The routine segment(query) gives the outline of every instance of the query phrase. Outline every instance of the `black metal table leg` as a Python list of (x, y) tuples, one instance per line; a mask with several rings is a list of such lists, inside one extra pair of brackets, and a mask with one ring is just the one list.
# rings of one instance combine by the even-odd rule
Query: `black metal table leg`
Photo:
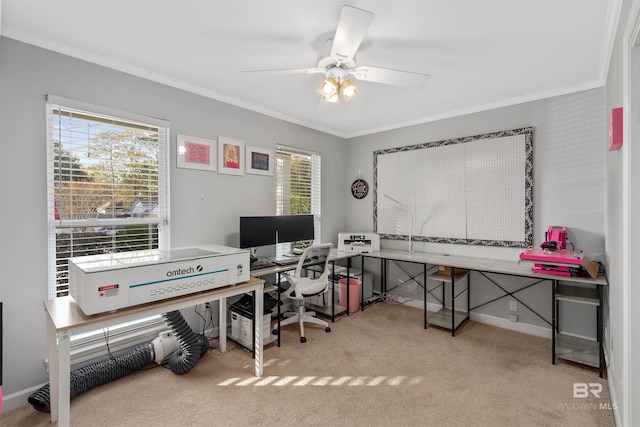
[(598, 289), (598, 294), (599, 304), (597, 308), (597, 335), (599, 351), (599, 377), (602, 378), (604, 377), (604, 361), (603, 338), (603, 313), (604, 291), (604, 287), (600, 285), (596, 285)]
[(280, 329), (281, 325), (280, 326), (281, 320), (281, 274), (279, 271), (277, 274), (277, 291), (278, 299), (277, 304), (278, 308), (277, 313), (277, 347), (281, 347), (281, 333)]
[(423, 277), (424, 299), (424, 313), (423, 311), (424, 319), (424, 329), (427, 329), (428, 324), (427, 323), (427, 271), (427, 267), (426, 263), (424, 264), (423, 265)]
[(452, 336), (455, 337), (455, 282), (455, 268), (451, 267), (451, 302), (451, 326)]
[(558, 280), (552, 280), (552, 364), (556, 364), (556, 336), (558, 325), (558, 318), (557, 320), (558, 312), (558, 303), (556, 300), (556, 296), (557, 286)]

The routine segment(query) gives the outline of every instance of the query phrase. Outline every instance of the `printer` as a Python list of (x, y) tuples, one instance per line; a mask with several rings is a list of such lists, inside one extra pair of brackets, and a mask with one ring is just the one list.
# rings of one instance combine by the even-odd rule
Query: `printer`
[(380, 251), (380, 239), (378, 234), (374, 233), (361, 233), (341, 232), (338, 237), (338, 252), (359, 253), (368, 253)]
[(77, 257), (69, 259), (69, 292), (83, 312), (88, 315), (112, 311), (123, 308), (231, 285), (249, 280), (250, 263), (248, 250), (216, 245), (176, 248), (166, 250), (154, 249)]

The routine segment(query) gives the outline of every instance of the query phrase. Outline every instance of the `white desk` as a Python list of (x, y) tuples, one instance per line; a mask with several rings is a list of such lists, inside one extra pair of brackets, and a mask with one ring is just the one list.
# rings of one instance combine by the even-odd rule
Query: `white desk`
[(440, 265), (482, 272), (528, 277), (544, 280), (553, 281), (561, 281), (597, 285), (607, 285), (606, 279), (601, 276), (595, 279), (587, 277), (577, 277), (573, 276), (569, 277), (537, 273), (531, 272), (531, 263), (519, 263), (516, 261), (499, 260), (475, 257), (462, 256), (420, 252), (411, 252), (396, 250), (390, 250), (384, 249), (378, 252), (361, 254), (365, 257), (376, 258), (383, 260), (388, 260), (408, 262), (433, 265)]
[[(569, 277), (531, 272), (531, 263), (520, 263), (516, 260), (512, 261), (442, 254), (382, 249), (378, 252), (363, 254), (363, 271), (364, 269), (364, 257), (376, 258), (382, 260), (382, 292), (386, 292), (386, 261), (390, 260), (423, 264), (424, 285), (424, 327), (427, 328), (427, 265), (441, 265), (468, 270), (475, 271), (483, 275), (502, 290), (504, 294), (493, 300), (473, 307), (467, 306), (467, 312), (494, 301), (509, 296), (522, 303), (514, 294), (526, 288), (545, 281), (551, 283), (553, 292), (552, 301), (553, 306), (551, 323), (525, 304), (529, 310), (551, 325), (552, 329), (552, 364), (556, 361), (557, 308), (556, 295), (559, 282), (571, 282), (575, 284), (596, 286), (597, 292), (597, 303), (598, 307), (597, 318), (597, 358), (600, 377), (603, 377), (604, 364), (602, 311), (604, 287), (608, 284), (606, 278), (602, 276), (596, 278), (571, 276)], [(487, 277), (485, 273), (490, 273), (531, 278), (536, 279), (537, 282), (509, 292)], [(455, 320), (452, 318), (452, 335), (455, 335)], [(451, 283), (455, 282), (452, 268)], [(470, 282), (467, 282), (467, 293), (469, 293)]]
[[(279, 332), (280, 326), (281, 309), (280, 302), (280, 289), (281, 273), (288, 271), (293, 270), (297, 267), (297, 263), (287, 265), (276, 265), (253, 270), (250, 273), (252, 277), (264, 277), (273, 274), (277, 275), (276, 283), (278, 296), (277, 311), (277, 328)], [(335, 249), (331, 249), (329, 256), (329, 262), (335, 264), (335, 262), (345, 259), (349, 261), (346, 268), (347, 276), (349, 276), (350, 263), (349, 260), (354, 257), (360, 256), (360, 253), (340, 252)], [(332, 300), (331, 313), (326, 312), (318, 307), (314, 307), (314, 311), (320, 312), (326, 315), (330, 315), (333, 323), (335, 319), (336, 302)], [(323, 261), (315, 262), (311, 261), (305, 266), (311, 266), (325, 262)], [(347, 286), (346, 290), (347, 304), (348, 306), (350, 286)], [(281, 334), (278, 334), (277, 341), (277, 346), (280, 347), (281, 343)], [(340, 312), (345, 312), (348, 316), (348, 311), (345, 306)], [(361, 304), (363, 300), (363, 292), (361, 292)], [(332, 290), (332, 298), (334, 297), (333, 288)]]
[[(423, 270), (422, 274), (425, 279), (423, 286), (424, 288), (424, 327), (427, 328), (427, 269), (427, 265), (435, 266), (440, 265), (447, 266), (469, 270), (484, 270), (489, 268), (496, 260), (491, 259), (463, 256), (454, 256), (436, 253), (420, 252), (411, 252), (399, 250), (383, 249), (377, 252), (363, 254), (363, 271), (364, 269), (364, 257), (381, 259), (382, 283), (382, 293), (386, 293), (386, 269), (388, 260), (414, 263), (423, 265)], [(455, 335), (455, 311), (452, 305), (452, 335)], [(454, 284), (454, 278), (452, 275), (450, 283)]]
[[(47, 329), (49, 368), (51, 423), (58, 421), (58, 426), (68, 426), (70, 421), (70, 336), (127, 322), (141, 318), (190, 307), (212, 301), (220, 301), (219, 331), (220, 351), (224, 353), (226, 349), (226, 298), (250, 292), (254, 293), (254, 319), (262, 319), (264, 280), (252, 278), (249, 281), (230, 286), (118, 310), (113, 313), (98, 314), (89, 316), (85, 315), (71, 296), (61, 297), (43, 302), (47, 316)], [(254, 342), (255, 376), (262, 377), (263, 367), (262, 328), (261, 322), (254, 322)]]
[[(250, 272), (251, 276), (256, 277), (262, 277), (271, 274), (276, 274), (285, 271), (293, 270), (297, 267), (297, 263), (286, 265), (275, 265), (252, 270)], [(334, 263), (341, 260), (356, 257), (361, 255), (360, 253), (344, 252), (340, 252), (335, 249), (331, 249), (329, 253), (329, 262)], [(313, 262), (310, 262), (309, 265), (313, 265)], [(316, 262), (317, 263), (324, 262), (322, 261)]]
[(497, 260), (474, 257), (451, 255), (423, 252), (411, 252), (396, 250), (382, 249), (382, 251), (363, 254), (362, 255), (368, 257), (398, 261), (410, 262), (423, 264), (440, 265), (475, 270), (481, 270), (488, 269)]

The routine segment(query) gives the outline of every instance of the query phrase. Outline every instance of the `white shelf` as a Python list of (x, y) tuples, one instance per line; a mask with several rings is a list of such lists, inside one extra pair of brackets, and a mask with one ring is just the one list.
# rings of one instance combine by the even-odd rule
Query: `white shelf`
[(583, 364), (594, 367), (599, 367), (600, 360), (599, 355), (599, 343), (595, 340), (586, 339), (560, 333), (556, 334), (556, 356), (559, 358)]
[[(597, 339), (577, 337), (560, 331), (556, 331), (554, 336), (555, 340), (555, 354), (556, 358), (562, 359), (598, 368), (602, 377), (603, 373), (603, 369), (600, 356), (601, 344)], [(556, 288), (555, 295), (556, 302), (562, 301), (562, 302), (578, 304), (595, 307), (598, 311), (598, 316), (601, 316), (600, 297), (598, 286), (585, 286), (573, 284), (558, 284)], [(556, 313), (556, 323), (558, 318), (558, 313)], [(555, 328), (559, 327), (557, 323), (553, 327)]]
[[(451, 275), (447, 274), (443, 274), (439, 272), (436, 273), (428, 274), (426, 279), (430, 280), (447, 283), (451, 284)], [(454, 278), (456, 282), (465, 277), (468, 273), (468, 271), (464, 271), (464, 272), (455, 273)]]
[[(427, 325), (432, 325), (451, 330), (453, 334), (462, 323), (469, 318), (469, 314), (465, 311), (456, 310), (453, 312), (450, 308), (444, 307), (438, 311), (427, 316)], [(446, 274), (441, 271), (438, 271), (427, 275), (427, 280), (438, 282), (441, 284), (427, 291), (431, 293), (441, 286), (450, 285), (458, 282), (468, 276), (469, 272), (466, 270), (461, 271), (456, 271), (452, 278), (451, 274)], [(453, 304), (453, 300), (459, 296), (459, 294), (452, 296), (451, 304)], [(455, 286), (452, 286), (451, 294), (455, 294)], [(468, 287), (463, 291), (468, 293)]]
[(433, 325), (451, 330), (452, 324), (452, 314), (455, 318), (454, 325), (454, 329), (457, 329), (460, 324), (465, 321), (469, 316), (467, 312), (455, 310), (455, 313), (452, 313), (452, 310), (448, 308), (443, 308), (427, 317), (427, 324)]
[(560, 301), (564, 301), (590, 305), (599, 306), (598, 290), (592, 287), (591, 288), (582, 286), (566, 285), (558, 285), (556, 293), (556, 299)]

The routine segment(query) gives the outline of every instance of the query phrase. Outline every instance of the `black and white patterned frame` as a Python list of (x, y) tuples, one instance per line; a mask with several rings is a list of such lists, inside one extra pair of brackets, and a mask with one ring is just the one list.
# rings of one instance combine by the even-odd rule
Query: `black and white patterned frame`
[[(412, 240), (416, 242), (426, 242), (508, 247), (529, 247), (533, 245), (533, 127), (522, 128), (478, 135), (432, 142), (392, 148), (374, 151), (373, 160), (373, 168), (374, 172), (373, 181), (373, 229), (376, 233), (378, 229), (378, 156), (393, 153), (464, 143), (486, 139), (492, 139), (511, 136), (523, 135), (525, 139), (525, 201), (525, 232), (523, 241), (490, 240), (451, 238), (420, 236), (412, 236)], [(392, 240), (408, 240), (409, 236), (394, 234), (380, 234), (380, 238)]]

